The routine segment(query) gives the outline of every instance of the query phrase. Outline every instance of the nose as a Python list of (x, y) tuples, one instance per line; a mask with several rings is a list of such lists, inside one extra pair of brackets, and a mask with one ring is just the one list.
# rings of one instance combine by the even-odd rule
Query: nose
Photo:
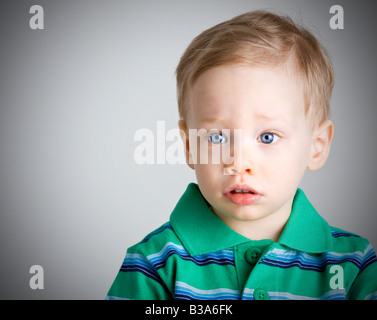
[(239, 175), (237, 174), (244, 175), (252, 175), (253, 173), (251, 169), (250, 168), (244, 169), (246, 170), (240, 169), (242, 170), (237, 169), (235, 166), (231, 165), (226, 165), (224, 168), (224, 174), (227, 175)]
[(228, 160), (224, 165), (224, 175), (237, 175), (239, 174), (244, 175), (253, 175), (255, 170), (255, 166), (254, 161), (255, 154), (252, 150), (252, 145), (251, 141), (246, 141), (244, 140), (237, 146), (235, 144), (233, 147), (233, 151), (230, 158), (226, 160)]
[(237, 174), (244, 175), (251, 175), (254, 173), (252, 168), (250, 166), (242, 164), (236, 165), (235, 162), (235, 161), (230, 164), (226, 164), (224, 167), (224, 174), (227, 175), (239, 175)]

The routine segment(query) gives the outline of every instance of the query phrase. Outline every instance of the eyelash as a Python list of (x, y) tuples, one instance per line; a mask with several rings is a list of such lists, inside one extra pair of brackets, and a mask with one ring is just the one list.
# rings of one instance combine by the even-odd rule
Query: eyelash
[[(263, 132), (258, 136), (257, 141), (262, 143), (265, 144), (270, 144), (275, 143), (281, 139), (282, 137), (280, 133), (274, 130), (267, 130)], [(271, 143), (265, 143), (261, 141), (262, 136), (266, 134), (271, 134), (277, 137), (279, 139), (269, 142)]]
[[(227, 142), (228, 138), (224, 135), (223, 136), (222, 132), (212, 132), (211, 134), (211, 131), (208, 135), (208, 141), (213, 144), (222, 144), (226, 142)], [(218, 135), (222, 137), (224, 139), (220, 142), (218, 143), (216, 143), (212, 141), (211, 142), (211, 138), (215, 135)]]

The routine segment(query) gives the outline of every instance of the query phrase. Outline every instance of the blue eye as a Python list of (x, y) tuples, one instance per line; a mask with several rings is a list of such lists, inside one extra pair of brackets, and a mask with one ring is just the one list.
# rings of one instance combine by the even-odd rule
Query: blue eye
[(216, 144), (220, 144), (226, 142), (226, 137), (219, 133), (213, 133), (209, 135), (208, 139), (211, 143)]
[(280, 138), (279, 136), (275, 134), (270, 132), (265, 132), (267, 133), (263, 133), (260, 137), (260, 141), (265, 144), (270, 144), (279, 140)]

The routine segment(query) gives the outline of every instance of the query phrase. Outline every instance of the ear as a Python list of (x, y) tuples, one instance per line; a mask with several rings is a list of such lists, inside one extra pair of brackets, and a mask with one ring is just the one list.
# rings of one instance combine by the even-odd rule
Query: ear
[(189, 133), (187, 127), (187, 126), (184, 120), (179, 120), (178, 124), (180, 131), (180, 135), (182, 139), (183, 142), (187, 165), (192, 169), (194, 169), (193, 162), (194, 164), (193, 159), (191, 153), (190, 154)]
[(334, 129), (334, 124), (329, 120), (327, 120), (318, 126), (318, 128), (314, 131), (310, 157), (309, 162), (307, 168), (312, 171), (320, 169), (326, 162), (329, 155), (331, 143), (333, 137)]

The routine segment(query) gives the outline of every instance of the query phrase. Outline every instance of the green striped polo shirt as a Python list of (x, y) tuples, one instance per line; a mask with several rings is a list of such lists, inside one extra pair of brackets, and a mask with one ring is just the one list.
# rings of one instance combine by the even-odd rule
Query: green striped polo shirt
[(359, 236), (330, 226), (316, 211), (307, 199), (303, 191), (298, 189), (293, 202), (291, 215), (278, 241), (266, 240), (251, 240), (233, 231), (214, 214), (195, 183), (191, 183), (175, 207), (168, 222), (149, 234), (140, 242), (128, 249), (121, 267), (107, 295), (106, 299), (136, 299), (140, 300), (159, 299), (196, 299), (215, 300), (219, 299), (252, 300), (284, 299), (289, 300), (316, 299), (377, 299), (377, 260), (375, 251), (367, 240)]

